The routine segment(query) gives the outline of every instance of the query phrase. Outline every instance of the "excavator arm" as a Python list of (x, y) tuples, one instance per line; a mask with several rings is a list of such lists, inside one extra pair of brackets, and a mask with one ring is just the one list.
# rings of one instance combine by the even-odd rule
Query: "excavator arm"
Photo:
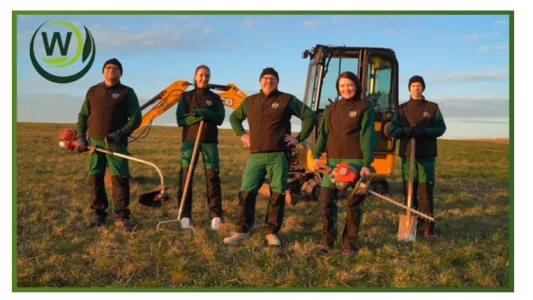
[[(180, 80), (174, 82), (155, 96), (141, 106), (141, 111), (152, 105), (154, 106), (143, 115), (142, 121), (140, 126), (133, 134), (137, 138), (143, 135), (146, 129), (150, 127), (153, 121), (178, 103), (180, 102), (181, 95), (193, 84), (187, 81)], [(243, 101), (248, 95), (245, 93), (234, 84), (231, 83), (226, 85), (210, 84), (209, 89), (220, 91), (219, 95), (222, 99), (225, 107), (235, 109), (239, 107)]]

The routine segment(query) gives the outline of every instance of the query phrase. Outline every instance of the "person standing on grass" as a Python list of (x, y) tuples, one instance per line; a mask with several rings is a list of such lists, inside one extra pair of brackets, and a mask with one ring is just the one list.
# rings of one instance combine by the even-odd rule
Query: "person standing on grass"
[[(276, 70), (272, 68), (265, 68), (260, 75), (261, 91), (244, 99), (240, 107), (231, 114), (230, 119), (232, 129), (240, 138), (245, 147), (249, 147), (251, 154), (247, 164), (238, 196), (239, 202), (238, 213), (239, 217), (235, 231), (231, 236), (224, 239), (225, 244), (238, 244), (248, 239), (250, 230), (255, 222), (255, 210), (257, 193), (263, 182), (267, 173), (270, 181), (271, 193), (265, 223), (266, 238), (269, 246), (280, 246), (281, 243), (277, 235), (282, 226), (285, 206), (285, 195), (288, 177), (288, 169), (289, 165), (285, 153), (306, 139), (312, 131), (317, 121), (315, 113), (294, 96), (278, 90), (279, 76)], [(302, 128), (297, 138), (287, 134), (290, 125), (290, 119), (293, 114), (302, 120)], [(249, 134), (243, 128), (242, 123), (247, 118), (249, 123)]]
[[(410, 78), (408, 88), (411, 94), (409, 101), (399, 106), (394, 115), (392, 121), (391, 135), (395, 138), (400, 140), (400, 146), (399, 155), (401, 156), (403, 185), (405, 200), (407, 203), (407, 194), (409, 174), (411, 138), (415, 138), (415, 158), (416, 156), (413, 204), (414, 209), (418, 210), (433, 217), (434, 209), (434, 199), (435, 171), (437, 151), (437, 138), (443, 135), (446, 131), (446, 127), (443, 116), (437, 104), (426, 100), (422, 94), (425, 90), (426, 86), (424, 80), (421, 76), (416, 75)], [(425, 236), (429, 238), (437, 238), (434, 222), (424, 219), (419, 222), (423, 228)], [(419, 197), (417, 200), (417, 193)]]
[[(319, 133), (316, 146), (313, 152), (315, 170), (319, 170), (323, 164), (319, 158), (326, 149), (328, 157), (328, 166), (333, 167), (342, 162), (346, 162), (358, 172), (360, 176), (370, 175), (370, 166), (374, 159), (374, 154), (377, 144), (377, 136), (374, 123), (375, 115), (372, 106), (365, 100), (361, 100), (362, 87), (360, 81), (353, 72), (344, 72), (339, 75), (336, 85), (337, 91), (343, 98), (326, 107)], [(320, 253), (327, 254), (333, 249), (337, 234), (337, 222), (336, 187), (329, 175), (325, 174), (321, 185), (320, 200), (324, 239), (319, 249)], [(362, 204), (366, 195), (352, 195), (347, 200), (346, 219), (342, 236), (344, 255), (348, 257), (356, 255), (359, 248), (358, 239), (363, 213)]]
[[(222, 196), (220, 174), (220, 164), (218, 144), (218, 127), (222, 124), (225, 117), (225, 109), (220, 96), (209, 89), (209, 83), (211, 72), (206, 65), (197, 66), (194, 77), (195, 85), (193, 90), (183, 93), (177, 108), (176, 115), (178, 126), (183, 127), (182, 134), (181, 165), (178, 178), (178, 199), (181, 204), (185, 181), (189, 168), (196, 168), (196, 164), (191, 166), (191, 161), (200, 121), (204, 119), (204, 127), (200, 137), (199, 151), (202, 155), (206, 179), (207, 199), (208, 207), (211, 217), (211, 229), (216, 231), (220, 229), (223, 211), (222, 206)], [(192, 215), (192, 178), (191, 178), (185, 201), (181, 224), (183, 228), (188, 228), (190, 224)]]
[[(103, 68), (104, 82), (92, 86), (88, 91), (78, 116), (77, 129), (77, 144), (76, 148), (80, 153), (88, 150), (89, 141), (96, 146), (107, 148), (112, 151), (127, 155), (128, 153), (127, 147), (128, 137), (141, 125), (142, 117), (138, 99), (133, 89), (121, 83), (120, 79), (123, 73), (122, 64), (114, 58), (105, 62)], [(112, 196), (114, 204), (114, 212), (118, 227), (122, 227), (126, 231), (131, 231), (133, 227), (130, 218), (131, 213), (128, 207), (130, 200), (130, 173), (128, 160), (96, 151), (90, 158), (89, 179), (91, 206), (95, 213), (95, 217), (89, 222), (88, 227), (103, 227), (106, 223), (108, 201), (105, 189), (104, 180), (106, 165), (110, 167), (112, 182)]]

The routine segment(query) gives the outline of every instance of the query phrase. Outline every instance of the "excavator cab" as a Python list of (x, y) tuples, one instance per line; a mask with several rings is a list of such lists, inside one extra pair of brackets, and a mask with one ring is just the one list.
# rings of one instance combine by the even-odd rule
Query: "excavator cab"
[[(320, 123), (326, 106), (341, 99), (335, 86), (339, 74), (346, 71), (351, 71), (357, 75), (362, 84), (363, 90), (362, 97), (372, 104), (375, 112), (375, 128), (378, 138), (378, 143), (374, 163), (370, 166), (373, 168), (372, 189), (382, 193), (387, 193), (389, 188), (386, 178), (392, 174), (395, 162), (395, 140), (390, 136), (391, 122), (395, 110), (398, 106), (398, 63), (395, 53), (392, 49), (379, 48), (335, 46), (317, 45), (311, 49), (303, 51), (303, 58), (310, 60), (308, 70), (304, 101), (312, 110), (316, 112)], [(321, 175), (314, 172), (312, 150), (318, 136), (319, 125), (315, 127), (314, 133), (306, 142), (306, 147), (294, 150), (291, 168), (293, 174), (292, 178), (299, 177), (302, 193), (312, 196), (315, 200), (318, 196), (318, 187), (320, 183)], [(295, 175), (305, 168), (305, 175)], [(327, 160), (327, 154), (323, 153), (320, 159)]]

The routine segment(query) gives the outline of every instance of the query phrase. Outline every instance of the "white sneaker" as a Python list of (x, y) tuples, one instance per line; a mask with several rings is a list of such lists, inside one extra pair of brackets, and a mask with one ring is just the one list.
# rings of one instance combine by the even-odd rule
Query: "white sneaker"
[(221, 219), (218, 217), (216, 217), (212, 219), (211, 225), (211, 229), (214, 231), (218, 231), (220, 229), (221, 223)]
[(186, 217), (182, 218), (180, 222), (181, 222), (181, 225), (182, 229), (188, 229), (190, 226), (190, 219)]
[(235, 232), (229, 237), (224, 238), (223, 242), (226, 244), (231, 244), (233, 245), (238, 244), (249, 239), (250, 237), (249, 233), (239, 233)]
[(264, 237), (266, 237), (269, 246), (281, 246), (281, 243), (277, 235), (273, 234), (268, 234)]

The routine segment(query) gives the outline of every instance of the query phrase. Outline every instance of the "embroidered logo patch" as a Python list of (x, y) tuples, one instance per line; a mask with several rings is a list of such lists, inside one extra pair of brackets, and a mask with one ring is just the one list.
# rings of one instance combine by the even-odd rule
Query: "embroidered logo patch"
[(277, 102), (274, 103), (270, 106), (273, 108), (277, 108), (279, 105), (279, 103), (275, 103)]
[(355, 117), (357, 115), (357, 111), (350, 111), (349, 114), (350, 117)]
[(113, 93), (112, 96), (115, 100), (116, 99), (120, 96), (118, 93)]
[(213, 105), (212, 104), (212, 101), (210, 100), (206, 100), (206, 104), (209, 106)]
[(429, 118), (429, 113), (430, 112), (427, 111), (423, 112), (423, 116), (427, 118), (428, 116)]

